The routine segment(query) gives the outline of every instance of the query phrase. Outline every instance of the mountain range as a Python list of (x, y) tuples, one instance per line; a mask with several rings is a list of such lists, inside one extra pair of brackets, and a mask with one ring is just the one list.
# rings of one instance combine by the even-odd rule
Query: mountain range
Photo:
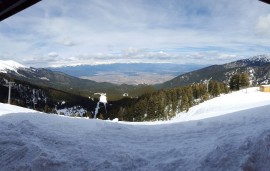
[(239, 60), (221, 65), (214, 65), (203, 68), (195, 71), (182, 74), (172, 79), (161, 84), (155, 86), (160, 89), (165, 88), (170, 88), (187, 85), (195, 83), (204, 82), (208, 80), (214, 80), (226, 83), (226, 84), (230, 81), (231, 76), (237, 73), (246, 73), (249, 75), (252, 85), (266, 84), (270, 83), (270, 55), (259, 55), (250, 58)]
[(115, 64), (111, 65), (89, 66), (87, 65), (83, 66), (67, 67), (50, 69), (40, 68), (26, 67), (14, 61), (0, 61), (0, 72), (5, 75), (11, 78), (28, 82), (36, 85), (54, 88), (60, 90), (77, 94), (87, 97), (96, 92), (106, 92), (117, 99), (121, 98), (124, 93), (127, 93), (134, 97), (138, 96), (148, 91), (153, 91), (153, 86), (149, 86), (145, 84), (135, 85), (122, 84), (120, 85), (107, 82), (98, 82), (87, 79), (78, 78), (83, 76), (96, 75), (101, 72), (106, 73), (120, 73), (122, 72), (130, 77), (143, 73), (151, 73), (156, 74), (162, 77), (162, 73), (174, 75), (186, 71), (190, 71), (179, 75), (168, 81), (159, 84), (155, 84), (154, 87), (158, 89), (174, 88), (175, 87), (188, 85), (190, 84), (203, 82), (212, 79), (221, 82), (228, 83), (231, 76), (236, 73), (243, 72), (248, 73), (253, 85), (262, 84), (268, 84), (270, 81), (270, 55), (260, 55), (220, 65), (214, 65), (191, 71), (190, 70), (203, 67), (200, 65), (161, 64)]
[[(249, 75), (252, 85), (265, 84), (270, 83), (270, 55), (265, 54), (255, 56), (245, 59), (243, 59), (220, 65), (214, 65), (205, 67), (202, 65), (194, 65), (190, 64), (186, 65), (180, 64), (118, 64), (108, 65), (88, 66), (90, 65), (70, 67), (54, 68), (51, 70), (59, 71), (79, 77), (86, 78), (92, 78), (97, 80), (102, 77), (106, 80), (117, 83), (122, 82), (116, 79), (118, 74), (118, 78), (128, 82), (124, 77), (120, 77), (119, 75), (123, 74), (127, 76), (128, 78), (133, 79), (137, 76), (143, 79), (149, 80), (158, 78), (160, 82), (153, 81), (157, 83), (154, 86), (158, 89), (171, 88), (202, 82), (209, 80), (214, 80), (228, 84), (229, 80), (231, 76), (237, 73), (246, 73)], [(150, 75), (146, 74), (153, 73)], [(169, 75), (171, 77), (166, 77)]]
[(53, 71), (49, 69), (41, 68), (26, 67), (16, 62), (12, 61), (0, 61), (1, 65), (0, 66), (0, 72), (10, 78), (14, 79), (28, 82), (35, 85), (44, 87), (48, 87), (71, 93), (79, 95), (86, 97), (91, 96), (95, 93), (100, 92), (105, 92), (109, 94), (110, 99), (119, 99), (123, 97), (123, 94), (127, 93), (131, 96), (139, 96), (147, 91), (151, 91), (154, 87), (143, 84), (135, 86), (136, 85), (129, 85), (125, 84), (119, 85), (111, 83), (105, 82), (98, 82), (86, 79), (82, 79), (74, 76), (71, 76), (62, 72), (57, 71)]
[[(107, 93), (108, 101), (114, 101), (116, 106), (120, 107), (129, 105), (127, 100), (119, 101), (119, 100), (128, 98), (131, 99), (136, 98), (147, 93), (150, 93), (162, 89), (168, 89), (198, 83), (206, 83), (207, 80), (213, 80), (227, 84), (233, 74), (246, 72), (249, 75), (252, 85), (266, 84), (270, 83), (270, 55), (259, 55), (253, 57), (228, 63), (221, 65), (214, 65), (179, 75), (172, 79), (161, 84), (149, 85), (145, 84), (135, 85), (121, 84), (121, 85), (105, 82), (98, 82), (69, 75), (65, 73), (44, 68), (39, 68), (27, 67), (13, 61), (0, 61), (0, 101), (6, 102), (7, 94), (7, 88), (5, 86), (9, 80), (15, 82), (14, 88), (16, 89), (15, 93), (18, 103), (25, 107), (25, 102), (33, 101), (37, 99), (43, 100), (50, 99), (50, 110), (53, 110), (55, 103), (61, 103), (61, 101), (67, 101), (66, 104), (75, 105), (80, 105), (88, 107), (90, 103), (88, 97), (97, 101), (98, 97), (95, 93)], [(92, 101), (91, 105), (93, 109), (96, 103), (96, 102)], [(146, 64), (141, 67), (147, 72)], [(162, 66), (160, 72), (165, 70), (165, 66)], [(40, 106), (41, 108), (46, 106), (42, 102)], [(123, 64), (120, 65), (116, 64), (113, 66), (126, 66)], [(158, 68), (153, 69), (149, 68), (148, 71), (153, 70), (158, 70)], [(88, 66), (80, 66), (82, 69)], [(133, 65), (139, 67), (138, 63)], [(107, 68), (104, 66), (100, 66), (100, 68)], [(178, 71), (175, 67), (174, 73)], [(191, 69), (191, 66), (185, 67)], [(129, 70), (125, 69), (125, 73)], [(131, 72), (135, 72), (134, 70), (130, 70)], [(77, 75), (74, 70), (74, 75)], [(22, 98), (25, 100), (18, 100)]]
[(91, 65), (65, 66), (63, 67), (47, 68), (53, 71), (57, 71), (65, 73), (69, 75), (81, 78), (92, 80), (99, 82), (109, 82), (117, 84), (130, 84), (134, 85), (143, 84), (153, 84), (162, 83), (171, 79), (179, 75), (199, 69), (205, 67), (205, 65), (189, 64), (184, 64), (162, 63), (115, 63), (113, 64)]
[(137, 85), (133, 85), (123, 84), (119, 85), (107, 82), (98, 82), (87, 79), (77, 78), (84, 76), (96, 75), (101, 72), (107, 73), (111, 72), (118, 73), (122, 72), (131, 77), (137, 74), (146, 72), (160, 75), (162, 78), (162, 73), (176, 75), (176, 73), (181, 73), (187, 71), (190, 71), (179, 75), (168, 81), (154, 85), (157, 89), (170, 88), (187, 85), (195, 83), (203, 82), (210, 79), (222, 82), (227, 83), (232, 75), (236, 73), (243, 72), (248, 73), (253, 84), (268, 84), (270, 81), (270, 55), (260, 55), (232, 62), (221, 65), (214, 65), (191, 71), (190, 70), (203, 67), (200, 65), (161, 64), (117, 64), (109, 65), (91, 66), (87, 65), (83, 66), (68, 67), (48, 69), (44, 68), (40, 68), (26, 67), (14, 61), (0, 61), (0, 72), (12, 78), (29, 82), (37, 85), (50, 87), (66, 91), (87, 94), (91, 92), (109, 92), (115, 94), (131, 93), (139, 88), (149, 87), (145, 84)]

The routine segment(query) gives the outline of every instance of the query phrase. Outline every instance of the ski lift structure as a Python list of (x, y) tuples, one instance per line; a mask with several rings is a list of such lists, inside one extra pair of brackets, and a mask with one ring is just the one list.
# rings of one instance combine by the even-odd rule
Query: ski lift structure
[(209, 92), (209, 83), (212, 79), (212, 77), (207, 80), (205, 80), (205, 81), (207, 88), (207, 92)]
[(8, 83), (3, 86), (5, 86), (9, 88), (8, 91), (8, 104), (11, 104), (11, 90), (12, 86), (16, 83), (14, 82), (8, 82)]
[(101, 108), (100, 105), (101, 104), (103, 104), (105, 109), (106, 115), (107, 113), (107, 111), (106, 106), (108, 102), (107, 103), (107, 98), (106, 93), (94, 93), (94, 95), (100, 95), (99, 100), (97, 103), (97, 105), (95, 109), (94, 116), (94, 118), (95, 120), (98, 113), (100, 108)]

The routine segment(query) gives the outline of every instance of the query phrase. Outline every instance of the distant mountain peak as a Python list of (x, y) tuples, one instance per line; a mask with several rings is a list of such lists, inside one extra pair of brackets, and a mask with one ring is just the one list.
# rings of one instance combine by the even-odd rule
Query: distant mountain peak
[(11, 60), (0, 60), (0, 72), (5, 73), (7, 73), (7, 71), (12, 71), (17, 72), (18, 69), (23, 68), (29, 68), (21, 64)]
[(262, 54), (264, 55), (259, 55), (244, 59), (239, 60), (221, 65), (214, 65), (194, 71), (184, 74), (178, 76), (164, 83), (157, 86), (159, 88), (171, 88), (179, 86), (184, 86), (190, 84), (204, 82), (202, 81), (211, 78), (214, 80), (228, 84), (230, 79), (232, 75), (239, 73), (248, 73), (253, 85), (260, 85), (261, 83), (266, 84), (270, 83), (270, 54)]
[(270, 62), (270, 54), (264, 54), (262, 55), (258, 55), (247, 59), (247, 60), (255, 62), (263, 62), (267, 63)]
[(238, 61), (238, 62), (242, 63), (243, 66), (262, 66), (266, 64), (269, 64), (270, 62), (270, 55), (268, 54), (262, 54), (264, 55), (259, 55), (255, 56), (245, 59)]
[(249, 58), (243, 59), (236, 61), (228, 63), (223, 65), (226, 68), (232, 68), (239, 67), (256, 66), (262, 66), (266, 64), (269, 64), (270, 62), (270, 54), (263, 54), (261, 55), (257, 55)]

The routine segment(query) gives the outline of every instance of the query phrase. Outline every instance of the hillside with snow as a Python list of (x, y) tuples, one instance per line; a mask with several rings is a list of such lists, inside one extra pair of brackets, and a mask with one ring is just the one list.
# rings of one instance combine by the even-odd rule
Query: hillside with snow
[(8, 61), (4, 60), (0, 60), (0, 73), (7, 73), (7, 71), (11, 71), (18, 72), (16, 71), (20, 68), (27, 68), (27, 67), (23, 65), (11, 60), (6, 60)]
[(230, 79), (233, 75), (243, 73), (247, 73), (251, 82), (253, 86), (270, 83), (270, 56), (268, 53), (263, 55), (259, 55), (248, 58), (235, 61), (220, 65), (214, 65), (194, 71), (179, 75), (171, 80), (161, 84), (157, 85), (158, 88), (172, 88), (180, 86), (190, 85), (190, 84), (203, 82), (210, 79), (213, 80), (226, 83), (229, 83)]
[(270, 166), (270, 94), (258, 92), (256, 87), (245, 90), (239, 91), (210, 100), (192, 108), (187, 112), (181, 113), (171, 121), (164, 122), (140, 123), (115, 122), (78, 118), (72, 118), (35, 112), (35, 111), (0, 103), (0, 169), (5, 170), (85, 170), (168, 170), (177, 170), (268, 170)]

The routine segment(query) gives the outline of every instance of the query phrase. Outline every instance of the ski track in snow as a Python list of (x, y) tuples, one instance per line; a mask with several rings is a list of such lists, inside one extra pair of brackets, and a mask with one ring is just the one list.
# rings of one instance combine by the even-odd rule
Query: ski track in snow
[(241, 91), (222, 96), (206, 102), (192, 108), (186, 113), (182, 113), (172, 120), (167, 122), (137, 123), (127, 123), (123, 122), (115, 123), (109, 121), (93, 120), (81, 118), (72, 118), (61, 116), (45, 114), (26, 109), (0, 103), (0, 170), (48, 170), (52, 171), (69, 170), (75, 171), (84, 170), (98, 171), (129, 170), (142, 170), (146, 171), (153, 170), (163, 171), (184, 170), (203, 170), (208, 171), (215, 170), (269, 170), (270, 164), (270, 94), (257, 92), (255, 88), (248, 89), (248, 93)]

